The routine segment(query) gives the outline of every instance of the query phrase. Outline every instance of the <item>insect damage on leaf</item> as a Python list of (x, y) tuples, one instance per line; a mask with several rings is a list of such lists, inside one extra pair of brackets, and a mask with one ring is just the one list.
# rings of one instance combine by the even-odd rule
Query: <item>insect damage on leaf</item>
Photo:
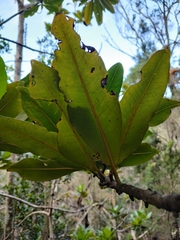
[(82, 49), (86, 52), (92, 53), (97, 50), (93, 47), (85, 45), (81, 40), (80, 44), (81, 48)]
[(104, 88), (108, 83), (108, 75), (106, 75), (106, 77), (101, 80), (101, 87)]

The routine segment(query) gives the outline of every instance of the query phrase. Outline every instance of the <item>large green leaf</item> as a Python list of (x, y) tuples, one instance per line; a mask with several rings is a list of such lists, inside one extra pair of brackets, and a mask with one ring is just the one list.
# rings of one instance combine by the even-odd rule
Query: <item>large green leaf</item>
[(153, 117), (150, 121), (149, 125), (152, 126), (156, 126), (158, 125), (167, 119), (171, 113), (171, 109), (176, 107), (180, 106), (180, 103), (177, 101), (171, 99), (163, 98), (159, 106), (159, 107), (155, 113), (155, 115)]
[(112, 165), (118, 162), (119, 152), (119, 144), (121, 137), (121, 114), (119, 104), (116, 96), (109, 94), (106, 89), (101, 88), (102, 80), (108, 76), (102, 60), (94, 48), (86, 46), (83, 43), (81, 49), (80, 44), (80, 38), (73, 29), (74, 20), (61, 14), (57, 14), (54, 19), (52, 26), (52, 32), (55, 36), (60, 41), (59, 45), (60, 49), (55, 51), (55, 58), (53, 61), (53, 68), (59, 72), (60, 79), (60, 88), (65, 95), (67, 103), (67, 107), (70, 121), (72, 125), (82, 139), (90, 146), (94, 153), (100, 154), (100, 159), (108, 165)]
[(153, 156), (158, 153), (158, 150), (152, 147), (147, 143), (142, 143), (134, 153), (126, 159), (125, 159), (120, 163), (119, 167), (131, 166), (138, 165), (142, 164), (152, 159)]
[(159, 105), (162, 100), (169, 78), (169, 62), (170, 54), (169, 50), (165, 49), (156, 52), (150, 59), (146, 65), (142, 69), (142, 78), (140, 82), (129, 87), (125, 94), (120, 102), (122, 113), (122, 128), (123, 134), (120, 143), (120, 148), (121, 152), (120, 157), (120, 162), (124, 159), (131, 155), (139, 146), (149, 126), (149, 122), (157, 110)]
[(22, 105), (24, 110), (32, 122), (33, 122), (38, 125), (43, 126), (49, 131), (53, 131), (57, 132), (57, 129), (56, 125), (59, 120), (60, 120), (61, 114), (61, 113), (60, 109), (55, 102), (49, 102), (41, 100), (36, 100), (30, 97), (28, 88), (23, 87), (18, 88), (18, 89), (21, 93), (22, 101)]
[(94, 152), (88, 147), (86, 143), (84, 143), (70, 123), (69, 118), (67, 111), (67, 100), (63, 94), (60, 90), (58, 85), (59, 81), (58, 72), (52, 68), (48, 67), (42, 63), (33, 60), (31, 61), (32, 65), (32, 70), (30, 76), (30, 94), (32, 98), (38, 99), (52, 101), (56, 103), (58, 107), (62, 110), (62, 115), (61, 120), (59, 125), (58, 123), (58, 147), (60, 152), (67, 158), (73, 162), (77, 162), (84, 166), (84, 168), (88, 169), (95, 172), (96, 166), (93, 158)]
[(21, 160), (16, 163), (12, 164), (8, 169), (8, 171), (16, 172), (20, 174), (19, 175), (25, 179), (27, 179), (33, 181), (46, 181), (62, 177), (63, 176), (71, 173), (75, 171), (75, 169), (74, 168), (61, 166), (61, 164), (53, 160), (43, 160), (32, 158), (27, 158)]
[(74, 168), (80, 170), (80, 169), (84, 169), (83, 167), (72, 162), (71, 162), (67, 159), (60, 153), (59, 153), (57, 145), (57, 133), (53, 132), (49, 132), (43, 127), (42, 127), (25, 122), (10, 118), (0, 116), (0, 125), (1, 129), (0, 134), (0, 141), (13, 146), (24, 149), (27, 152), (31, 152), (36, 155), (46, 158), (53, 159), (60, 163), (62, 166)]
[(16, 117), (22, 110), (21, 99), (21, 95), (19, 91), (18, 91), (16, 87), (23, 84), (24, 83), (17, 82), (13, 82), (15, 83), (8, 84), (7, 87), (7, 91), (3, 97), (0, 101), (0, 115), (12, 117)]
[(7, 80), (7, 76), (5, 68), (5, 64), (2, 58), (0, 56), (0, 100), (5, 93), (6, 91)]

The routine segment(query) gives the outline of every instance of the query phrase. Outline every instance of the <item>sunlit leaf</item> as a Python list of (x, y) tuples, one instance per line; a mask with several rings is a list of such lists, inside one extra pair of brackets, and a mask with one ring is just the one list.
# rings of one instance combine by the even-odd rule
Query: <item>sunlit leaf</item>
[(5, 68), (5, 64), (2, 58), (0, 56), (0, 100), (5, 93), (6, 91), (7, 80), (7, 76)]
[(121, 153), (120, 158), (120, 162), (126, 158), (134, 152), (138, 147), (143, 139), (144, 135), (147, 131), (149, 126), (149, 122), (157, 110), (159, 105), (162, 100), (169, 78), (169, 61), (170, 55), (169, 50), (165, 49), (156, 52), (150, 59), (146, 65), (142, 69), (142, 78), (140, 82), (129, 87), (125, 94), (120, 102), (122, 113), (122, 120), (123, 122), (122, 127), (123, 133), (120, 144)]
[(8, 169), (8, 171), (16, 172), (22, 177), (25, 179), (33, 181), (48, 181), (54, 179), (59, 178), (63, 176), (71, 173), (77, 170), (70, 167), (65, 167), (53, 160), (43, 160), (32, 158), (26, 158), (21, 160), (16, 163), (12, 164)]
[(158, 153), (158, 150), (152, 147), (147, 143), (142, 143), (138, 148), (132, 155), (125, 159), (120, 163), (119, 167), (131, 166), (138, 165), (142, 164), (152, 159), (153, 156)]
[(80, 37), (73, 31), (73, 19), (72, 19), (61, 14), (55, 16), (52, 26), (52, 31), (56, 38), (62, 42), (59, 43), (60, 49), (55, 51), (55, 58), (53, 62), (53, 68), (59, 72), (60, 79), (60, 89), (64, 94), (67, 102), (67, 106), (70, 122), (79, 135), (94, 152), (100, 154), (100, 159), (108, 165), (110, 165), (118, 161), (119, 151), (119, 144), (121, 137), (121, 114), (119, 104), (116, 96), (112, 95), (101, 87), (102, 81), (107, 75), (107, 73), (104, 64), (95, 49), (84, 45), (80, 49)]
[(66, 157), (73, 162), (79, 163), (85, 168), (91, 170), (95, 170), (95, 164), (92, 159), (94, 154), (87, 145), (79, 136), (71, 125), (67, 111), (67, 103), (65, 100), (65, 96), (59, 88), (59, 81), (58, 72), (42, 63), (32, 60), (32, 71), (30, 75), (30, 94), (33, 98), (38, 99), (51, 101), (56, 102), (57, 106), (64, 112), (61, 118), (60, 124), (58, 124), (58, 147), (60, 152)]

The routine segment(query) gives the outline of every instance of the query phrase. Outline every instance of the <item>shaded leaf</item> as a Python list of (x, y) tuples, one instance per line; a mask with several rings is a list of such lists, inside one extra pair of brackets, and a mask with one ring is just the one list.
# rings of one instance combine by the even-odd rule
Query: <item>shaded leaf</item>
[(156, 126), (163, 122), (168, 118), (171, 113), (171, 109), (175, 108), (176, 107), (180, 106), (180, 103), (177, 101), (171, 99), (163, 98), (159, 106), (159, 107), (155, 113), (155, 114), (151, 120), (150, 121), (149, 125), (152, 126)]
[(120, 158), (120, 162), (126, 158), (134, 152), (138, 147), (143, 139), (144, 135), (147, 131), (149, 126), (149, 122), (157, 110), (159, 105), (162, 100), (169, 78), (169, 61), (170, 55), (169, 50), (165, 49), (156, 52), (150, 59), (146, 65), (142, 69), (142, 78), (140, 82), (129, 87), (125, 94), (120, 102), (122, 113), (122, 127), (123, 133), (120, 144), (121, 153)]
[(93, 6), (93, 1), (92, 0), (88, 2), (85, 7), (84, 14), (84, 23), (85, 25), (89, 25), (92, 18)]
[(106, 9), (112, 13), (114, 13), (114, 8), (110, 1), (108, 0), (100, 0), (100, 4)]
[(10, 118), (0, 116), (0, 142), (4, 142), (8, 145), (12, 145), (16, 147), (21, 148), (27, 152), (30, 152), (36, 155), (41, 156), (45, 158), (53, 159), (60, 163), (62, 166), (75, 168), (79, 170), (83, 168), (80, 166), (70, 161), (64, 157), (63, 157), (61, 153), (59, 153), (57, 146), (57, 133), (53, 132), (49, 132), (43, 127), (42, 127), (25, 122)]
[(64, 93), (67, 103), (67, 108), (70, 121), (74, 129), (92, 150), (100, 155), (100, 159), (108, 165), (112, 165), (118, 161), (119, 151), (119, 144), (121, 137), (121, 114), (119, 104), (117, 100), (117, 97), (109, 94), (106, 89), (101, 88), (101, 80), (106, 77), (107, 73), (104, 64), (93, 47), (85, 46), (86, 51), (80, 48), (80, 37), (76, 34), (72, 28), (74, 23), (74, 20), (61, 14), (57, 14), (54, 19), (52, 26), (52, 31), (56, 38), (62, 42), (59, 43), (60, 49), (55, 51), (55, 58), (53, 61), (53, 68), (57, 70), (61, 79), (60, 84), (60, 90)]
[(7, 151), (18, 154), (21, 154), (26, 152), (27, 151), (19, 147), (17, 147), (12, 144), (13, 145), (5, 143), (4, 141), (0, 140), (0, 151)]
[(54, 69), (48, 67), (42, 63), (33, 60), (31, 61), (32, 65), (32, 71), (30, 75), (30, 94), (33, 98), (38, 99), (42, 99), (56, 102), (57, 105), (63, 112), (60, 123), (58, 125), (58, 147), (60, 152), (67, 158), (73, 162), (80, 163), (84, 168), (95, 171), (96, 166), (92, 159), (93, 157), (93, 151), (89, 148), (85, 142), (84, 143), (70, 123), (69, 118), (67, 111), (67, 104), (65, 100), (64, 94), (60, 90), (58, 85), (59, 81), (58, 72)]
[(23, 84), (24, 83), (17, 82), (13, 82), (15, 83), (8, 84), (7, 87), (7, 91), (3, 97), (0, 101), (0, 115), (12, 117), (16, 117), (22, 110), (21, 101), (21, 95), (19, 91), (18, 91), (16, 87)]
[(114, 92), (118, 97), (122, 86), (123, 78), (123, 67), (121, 63), (117, 63), (113, 65), (108, 71), (108, 78), (107, 85), (105, 85), (105, 87), (107, 90), (109, 92), (113, 94)]
[(5, 68), (5, 64), (2, 58), (0, 56), (0, 100), (2, 97), (6, 92), (7, 78), (7, 74)]
[(101, 4), (100, 4), (99, 0), (95, 0), (94, 3), (93, 7), (94, 5), (94, 12), (96, 20), (99, 26), (100, 24), (101, 26), (103, 19), (103, 12), (102, 14), (103, 9)]
[(138, 165), (142, 164), (152, 159), (153, 156), (158, 153), (158, 150), (152, 147), (148, 144), (146, 143), (142, 143), (138, 148), (132, 155), (125, 159), (120, 163), (119, 167), (131, 166)]
[(49, 102), (41, 100), (36, 100), (30, 97), (28, 88), (22, 87), (21, 87), (17, 89), (21, 92), (22, 100), (22, 105), (24, 110), (30, 119), (30, 120), (36, 124), (44, 127), (49, 131), (53, 131), (57, 132), (57, 129), (56, 125), (59, 120), (61, 116), (61, 112), (59, 108), (55, 102)]
[(17, 172), (22, 178), (33, 181), (48, 181), (54, 179), (59, 178), (63, 176), (71, 173), (77, 170), (70, 167), (65, 167), (53, 160), (43, 160), (32, 158), (26, 158), (21, 160), (16, 163), (12, 164), (7, 170), (13, 172)]

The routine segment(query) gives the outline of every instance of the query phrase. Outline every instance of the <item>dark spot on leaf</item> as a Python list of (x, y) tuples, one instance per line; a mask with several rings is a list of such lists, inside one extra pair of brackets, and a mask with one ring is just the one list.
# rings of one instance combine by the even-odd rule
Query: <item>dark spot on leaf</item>
[(101, 81), (101, 87), (104, 88), (108, 83), (108, 76), (107, 74), (105, 79), (104, 77)]
[(116, 95), (116, 94), (112, 89), (111, 91), (111, 95)]
[(85, 21), (83, 22), (85, 26), (87, 26), (86, 22)]
[(32, 76), (33, 79), (34, 77), (34, 75), (30, 75)]
[(142, 71), (139, 72), (142, 74)]
[(93, 66), (91, 69), (91, 73), (93, 73), (95, 69)]

